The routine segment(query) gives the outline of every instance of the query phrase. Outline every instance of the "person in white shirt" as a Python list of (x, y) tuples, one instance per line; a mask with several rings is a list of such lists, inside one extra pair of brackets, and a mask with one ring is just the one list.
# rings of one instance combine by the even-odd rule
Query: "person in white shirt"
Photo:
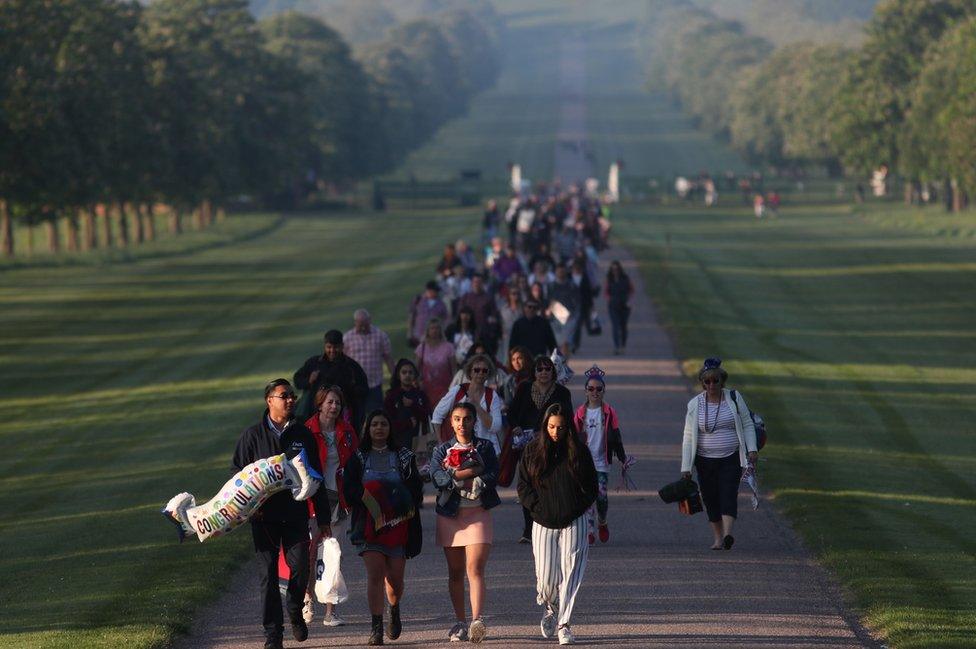
[(450, 388), (435, 408), (431, 420), (437, 430), (447, 418), (454, 405), (460, 402), (468, 402), (474, 405), (476, 411), (475, 436), (491, 441), (497, 455), (501, 452), (499, 437), (502, 425), (502, 412), (503, 400), (500, 394), (485, 384), (494, 376), (495, 370), (494, 364), (487, 355), (478, 354), (471, 357), (465, 366), (465, 374), (469, 381)]

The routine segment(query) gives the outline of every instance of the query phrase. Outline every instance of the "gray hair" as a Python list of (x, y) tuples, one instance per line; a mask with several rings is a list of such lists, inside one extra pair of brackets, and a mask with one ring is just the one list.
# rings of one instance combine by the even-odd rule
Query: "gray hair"
[(360, 308), (355, 311), (353, 315), (354, 320), (360, 318), (362, 318), (368, 321), (371, 321), (371, 316), (369, 312), (364, 308)]
[(471, 377), (471, 370), (475, 363), (482, 362), (488, 366), (488, 374), (485, 381), (490, 381), (495, 377), (496, 371), (495, 365), (494, 363), (487, 354), (480, 353), (474, 355), (465, 362), (464, 369), (464, 374), (469, 380)]

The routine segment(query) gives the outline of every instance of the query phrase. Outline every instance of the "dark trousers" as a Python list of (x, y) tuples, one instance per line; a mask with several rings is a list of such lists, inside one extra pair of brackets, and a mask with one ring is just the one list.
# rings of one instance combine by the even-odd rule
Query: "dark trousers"
[(522, 536), (531, 539), (532, 537), (532, 528), (533, 520), (530, 513), (528, 509), (522, 506), (523, 517), (524, 523)]
[(738, 489), (742, 473), (738, 450), (729, 456), (719, 459), (696, 456), (695, 463), (701, 496), (710, 522), (720, 522), (723, 515), (737, 517), (737, 509)]
[(612, 335), (615, 348), (625, 348), (627, 343), (628, 331), (628, 324), (630, 309), (626, 304), (618, 305), (611, 303), (608, 310), (611, 322)]
[(301, 619), (304, 599), (309, 577), (309, 555), (310, 541), (307, 520), (282, 522), (274, 521), (251, 522), (252, 535), (257, 558), (263, 609), (263, 626), (267, 639), (282, 638), (284, 626), (281, 597), (279, 587), (278, 562), (279, 548), (283, 548), (290, 575), (287, 591), (286, 604), (290, 621)]

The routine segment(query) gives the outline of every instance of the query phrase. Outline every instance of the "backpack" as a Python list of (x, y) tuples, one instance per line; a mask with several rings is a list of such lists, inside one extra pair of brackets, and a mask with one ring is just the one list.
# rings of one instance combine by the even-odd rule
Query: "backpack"
[[(767, 439), (767, 433), (763, 417), (749, 409), (749, 415), (754, 425), (756, 434), (757, 450), (761, 450), (765, 446)], [(730, 395), (738, 410), (737, 394), (736, 390), (731, 390)]]

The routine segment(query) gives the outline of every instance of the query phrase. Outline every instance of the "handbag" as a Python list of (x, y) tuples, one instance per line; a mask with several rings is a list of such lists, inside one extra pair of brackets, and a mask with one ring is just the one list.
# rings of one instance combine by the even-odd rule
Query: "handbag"
[(340, 568), (341, 556), (341, 550), (338, 540), (334, 537), (323, 540), (318, 546), (316, 564), (314, 592), (319, 602), (326, 604), (338, 604), (344, 602), (348, 599), (348, 590)]
[(703, 504), (700, 494), (696, 492), (696, 493), (689, 497), (681, 500), (678, 503), (679, 512), (685, 515), (693, 515), (699, 512), (703, 511)]
[(416, 460), (418, 471), (425, 480), (429, 479), (429, 463), (434, 449), (439, 443), (439, 437), (428, 419), (421, 421), (419, 425), (421, 430), (418, 434), (412, 441), (412, 447)]
[(587, 322), (587, 333), (592, 336), (598, 336), (602, 334), (602, 325), (599, 316), (596, 312), (593, 312)]

